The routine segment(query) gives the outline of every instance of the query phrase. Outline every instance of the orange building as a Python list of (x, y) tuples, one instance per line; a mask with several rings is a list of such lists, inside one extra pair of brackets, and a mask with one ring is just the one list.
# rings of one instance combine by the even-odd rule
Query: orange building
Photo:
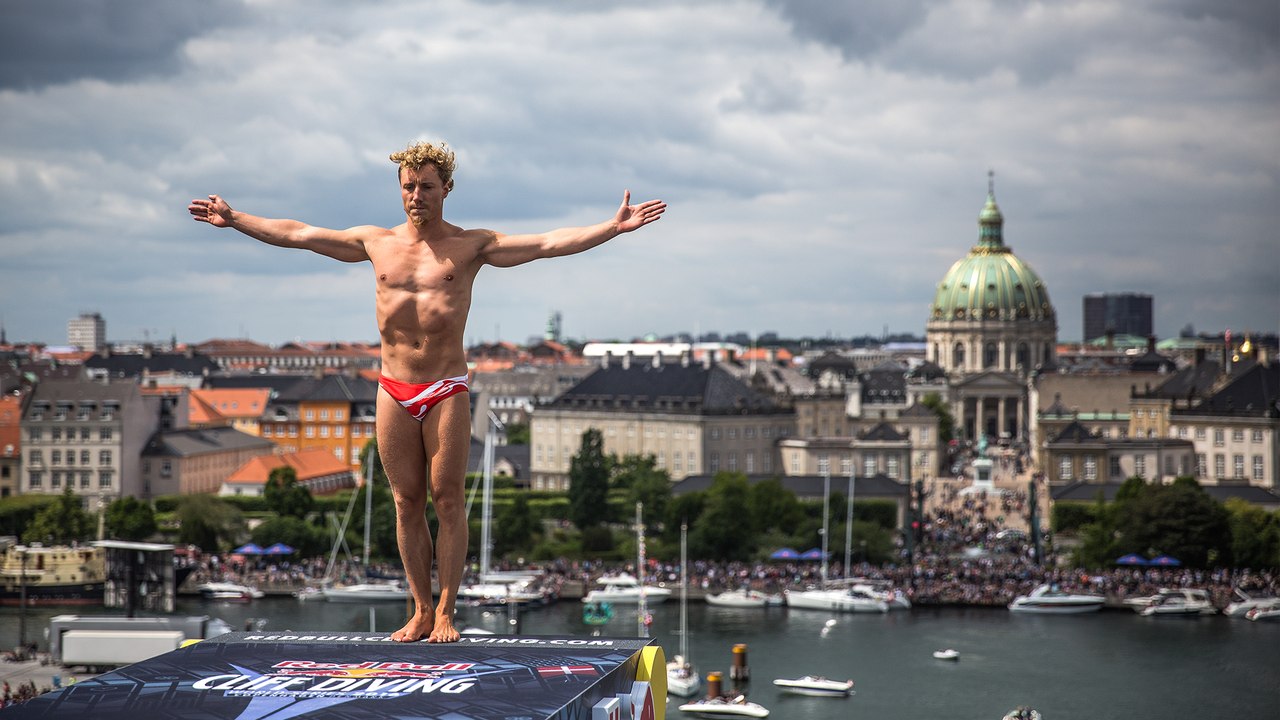
[(227, 478), (219, 492), (223, 496), (261, 496), (272, 472), (278, 468), (292, 467), (295, 471), (298, 481), (314, 495), (328, 494), (346, 488), (356, 487), (356, 478), (351, 468), (324, 448), (315, 448), (295, 453), (255, 457), (245, 463)]

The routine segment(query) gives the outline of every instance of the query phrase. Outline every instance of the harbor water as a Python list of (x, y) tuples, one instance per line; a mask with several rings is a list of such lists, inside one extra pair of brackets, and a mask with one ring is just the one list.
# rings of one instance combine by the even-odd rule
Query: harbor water
[[(1190, 618), (1141, 617), (1129, 611), (1105, 611), (1087, 615), (1037, 616), (985, 608), (924, 608), (886, 613), (844, 614), (782, 608), (732, 609), (689, 604), (689, 652), (699, 672), (722, 671), (728, 688), (733, 644), (746, 643), (750, 679), (746, 695), (771, 710), (770, 718), (819, 720), (858, 717), (882, 720), (928, 718), (997, 720), (1019, 704), (1037, 708), (1047, 720), (1095, 718), (1275, 718), (1280, 707), (1280, 623), (1260, 623), (1217, 616)], [(404, 604), (352, 605), (269, 597), (246, 603), (223, 603), (181, 598), (178, 613), (219, 617), (238, 630), (253, 626), (268, 630), (393, 631), (403, 621)], [(598, 629), (582, 622), (582, 603), (567, 600), (519, 614), (519, 632), (528, 635), (590, 635)], [(771, 680), (810, 674), (855, 681), (855, 695), (845, 699), (803, 697), (778, 693)], [(651, 608), (650, 635), (660, 640), (668, 657), (678, 652), (679, 604), (673, 600)], [(85, 608), (28, 608), (25, 635), (47, 649), (48, 618), (58, 614), (98, 614), (104, 611)], [(513, 627), (505, 609), (464, 608), (459, 611), (460, 624), (507, 635)], [(634, 636), (640, 631), (635, 610), (619, 605), (611, 622), (599, 631), (605, 636)], [(5, 607), (0, 610), (0, 648), (18, 645), (19, 610)], [(933, 650), (954, 647), (961, 655), (955, 662), (933, 659)], [(667, 717), (690, 717), (677, 710), (674, 698)], [(448, 652), (444, 647), (429, 646), (424, 653)]]

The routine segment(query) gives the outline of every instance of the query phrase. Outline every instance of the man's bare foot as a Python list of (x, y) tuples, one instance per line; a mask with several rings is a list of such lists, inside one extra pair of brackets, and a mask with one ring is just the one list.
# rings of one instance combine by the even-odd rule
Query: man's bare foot
[(426, 613), (415, 613), (402, 628), (391, 634), (391, 640), (399, 642), (415, 642), (421, 640), (429, 634), (433, 633), (434, 615), (429, 609)]
[(453, 624), (452, 617), (446, 616), (437, 616), (428, 638), (428, 642), (433, 643), (447, 643), (458, 642), (460, 639), (460, 634)]

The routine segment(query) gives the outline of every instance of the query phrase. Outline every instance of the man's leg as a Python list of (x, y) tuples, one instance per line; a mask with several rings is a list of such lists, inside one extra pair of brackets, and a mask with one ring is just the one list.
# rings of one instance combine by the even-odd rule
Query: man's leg
[(438, 520), (437, 541), (437, 568), (441, 592), (429, 638), (429, 642), (456, 642), (460, 636), (453, 623), (456, 601), (464, 569), (468, 544), (468, 526), (465, 510), (464, 490), (466, 469), (471, 438), (469, 393), (459, 393), (442, 401), (427, 414), (422, 425), (423, 441), (427, 452), (432, 503)]
[(397, 540), (400, 554), (415, 605), (415, 613), (401, 629), (391, 635), (394, 640), (409, 642), (420, 640), (431, 632), (434, 616), (431, 569), (433, 556), (433, 545), (425, 514), (428, 491), (425, 465), (427, 461), (422, 436), (423, 426), (383, 390), (377, 392), (376, 429), (380, 459), (387, 474), (395, 502)]

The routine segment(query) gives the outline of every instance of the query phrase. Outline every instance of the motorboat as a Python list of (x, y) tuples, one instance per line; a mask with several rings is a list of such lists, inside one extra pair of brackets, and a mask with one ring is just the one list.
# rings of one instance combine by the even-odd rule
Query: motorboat
[(855, 587), (848, 588), (810, 589), (798, 591), (787, 591), (785, 595), (787, 606), (791, 608), (823, 610), (845, 612), (888, 612), (889, 606), (886, 601), (862, 589)]
[(1036, 710), (1026, 706), (1021, 706), (1011, 711), (1004, 716), (1002, 720), (1042, 720), (1042, 715)]
[(874, 580), (862, 578), (855, 578), (850, 581), (852, 587), (882, 599), (886, 602), (890, 610), (910, 610), (912, 605), (906, 593), (900, 589), (893, 586), (891, 582), (882, 580)]
[(401, 583), (393, 581), (387, 582), (373, 582), (326, 588), (322, 591), (326, 599), (330, 602), (343, 602), (350, 603), (404, 601), (410, 596), (408, 589)]
[(1010, 611), (1046, 614), (1075, 614), (1099, 611), (1105, 603), (1105, 597), (1101, 595), (1082, 593), (1072, 593), (1061, 590), (1057, 584), (1042, 584), (1035, 588), (1030, 594), (1017, 596), (1008, 606)]
[(819, 676), (808, 675), (795, 679), (778, 678), (773, 681), (774, 685), (789, 693), (823, 697), (847, 697), (853, 693), (854, 681), (850, 679), (842, 681), (832, 680)]
[(204, 600), (239, 601), (244, 602), (263, 597), (264, 593), (256, 588), (250, 586), (228, 582), (208, 582), (197, 586), (197, 590)]
[(732, 698), (719, 697), (707, 698), (679, 705), (681, 711), (708, 717), (718, 717), (731, 716), (761, 718), (768, 717), (770, 711), (762, 705), (746, 700), (745, 696), (740, 695)]
[(1233, 591), (1234, 600), (1223, 609), (1222, 614), (1228, 617), (1246, 617), (1248, 613), (1256, 608), (1265, 610), (1280, 609), (1280, 598), (1274, 597), (1253, 597), (1238, 588)]
[(553, 599), (551, 594), (538, 589), (535, 585), (531, 575), (528, 579), (521, 578), (503, 582), (499, 577), (493, 581), (464, 585), (459, 590), (458, 596), (461, 601), (478, 606), (500, 606), (515, 603), (521, 605), (541, 605), (549, 603)]
[(1138, 611), (1142, 616), (1162, 616), (1166, 615), (1185, 616), (1212, 615), (1217, 612), (1210, 599), (1207, 591), (1200, 589), (1181, 589), (1167, 592), (1163, 589), (1160, 595), (1150, 604)]
[(705, 602), (711, 606), (737, 608), (761, 608), (776, 603), (781, 600), (780, 596), (770, 595), (760, 591), (751, 589), (735, 589), (716, 594), (709, 594), (704, 597)]
[(681, 697), (689, 697), (698, 693), (701, 687), (701, 677), (689, 658), (688, 639), (688, 621), (687, 608), (688, 596), (687, 547), (687, 525), (681, 524), (681, 566), (679, 651), (666, 666), (668, 693)]
[(673, 592), (669, 588), (642, 584), (634, 577), (627, 573), (614, 576), (605, 576), (596, 581), (603, 587), (589, 591), (582, 601), (586, 603), (639, 604), (642, 591), (646, 605), (665, 602)]
[(305, 586), (293, 592), (292, 595), (301, 602), (306, 602), (316, 600), (325, 600), (325, 596), (321, 587), (311, 586)]
[(946, 660), (958, 660), (960, 656), (959, 652), (952, 648), (948, 648), (944, 649), (935, 650), (932, 655), (935, 659)]
[(1245, 616), (1248, 620), (1255, 621), (1280, 621), (1280, 607), (1266, 608), (1259, 607), (1251, 610)]

